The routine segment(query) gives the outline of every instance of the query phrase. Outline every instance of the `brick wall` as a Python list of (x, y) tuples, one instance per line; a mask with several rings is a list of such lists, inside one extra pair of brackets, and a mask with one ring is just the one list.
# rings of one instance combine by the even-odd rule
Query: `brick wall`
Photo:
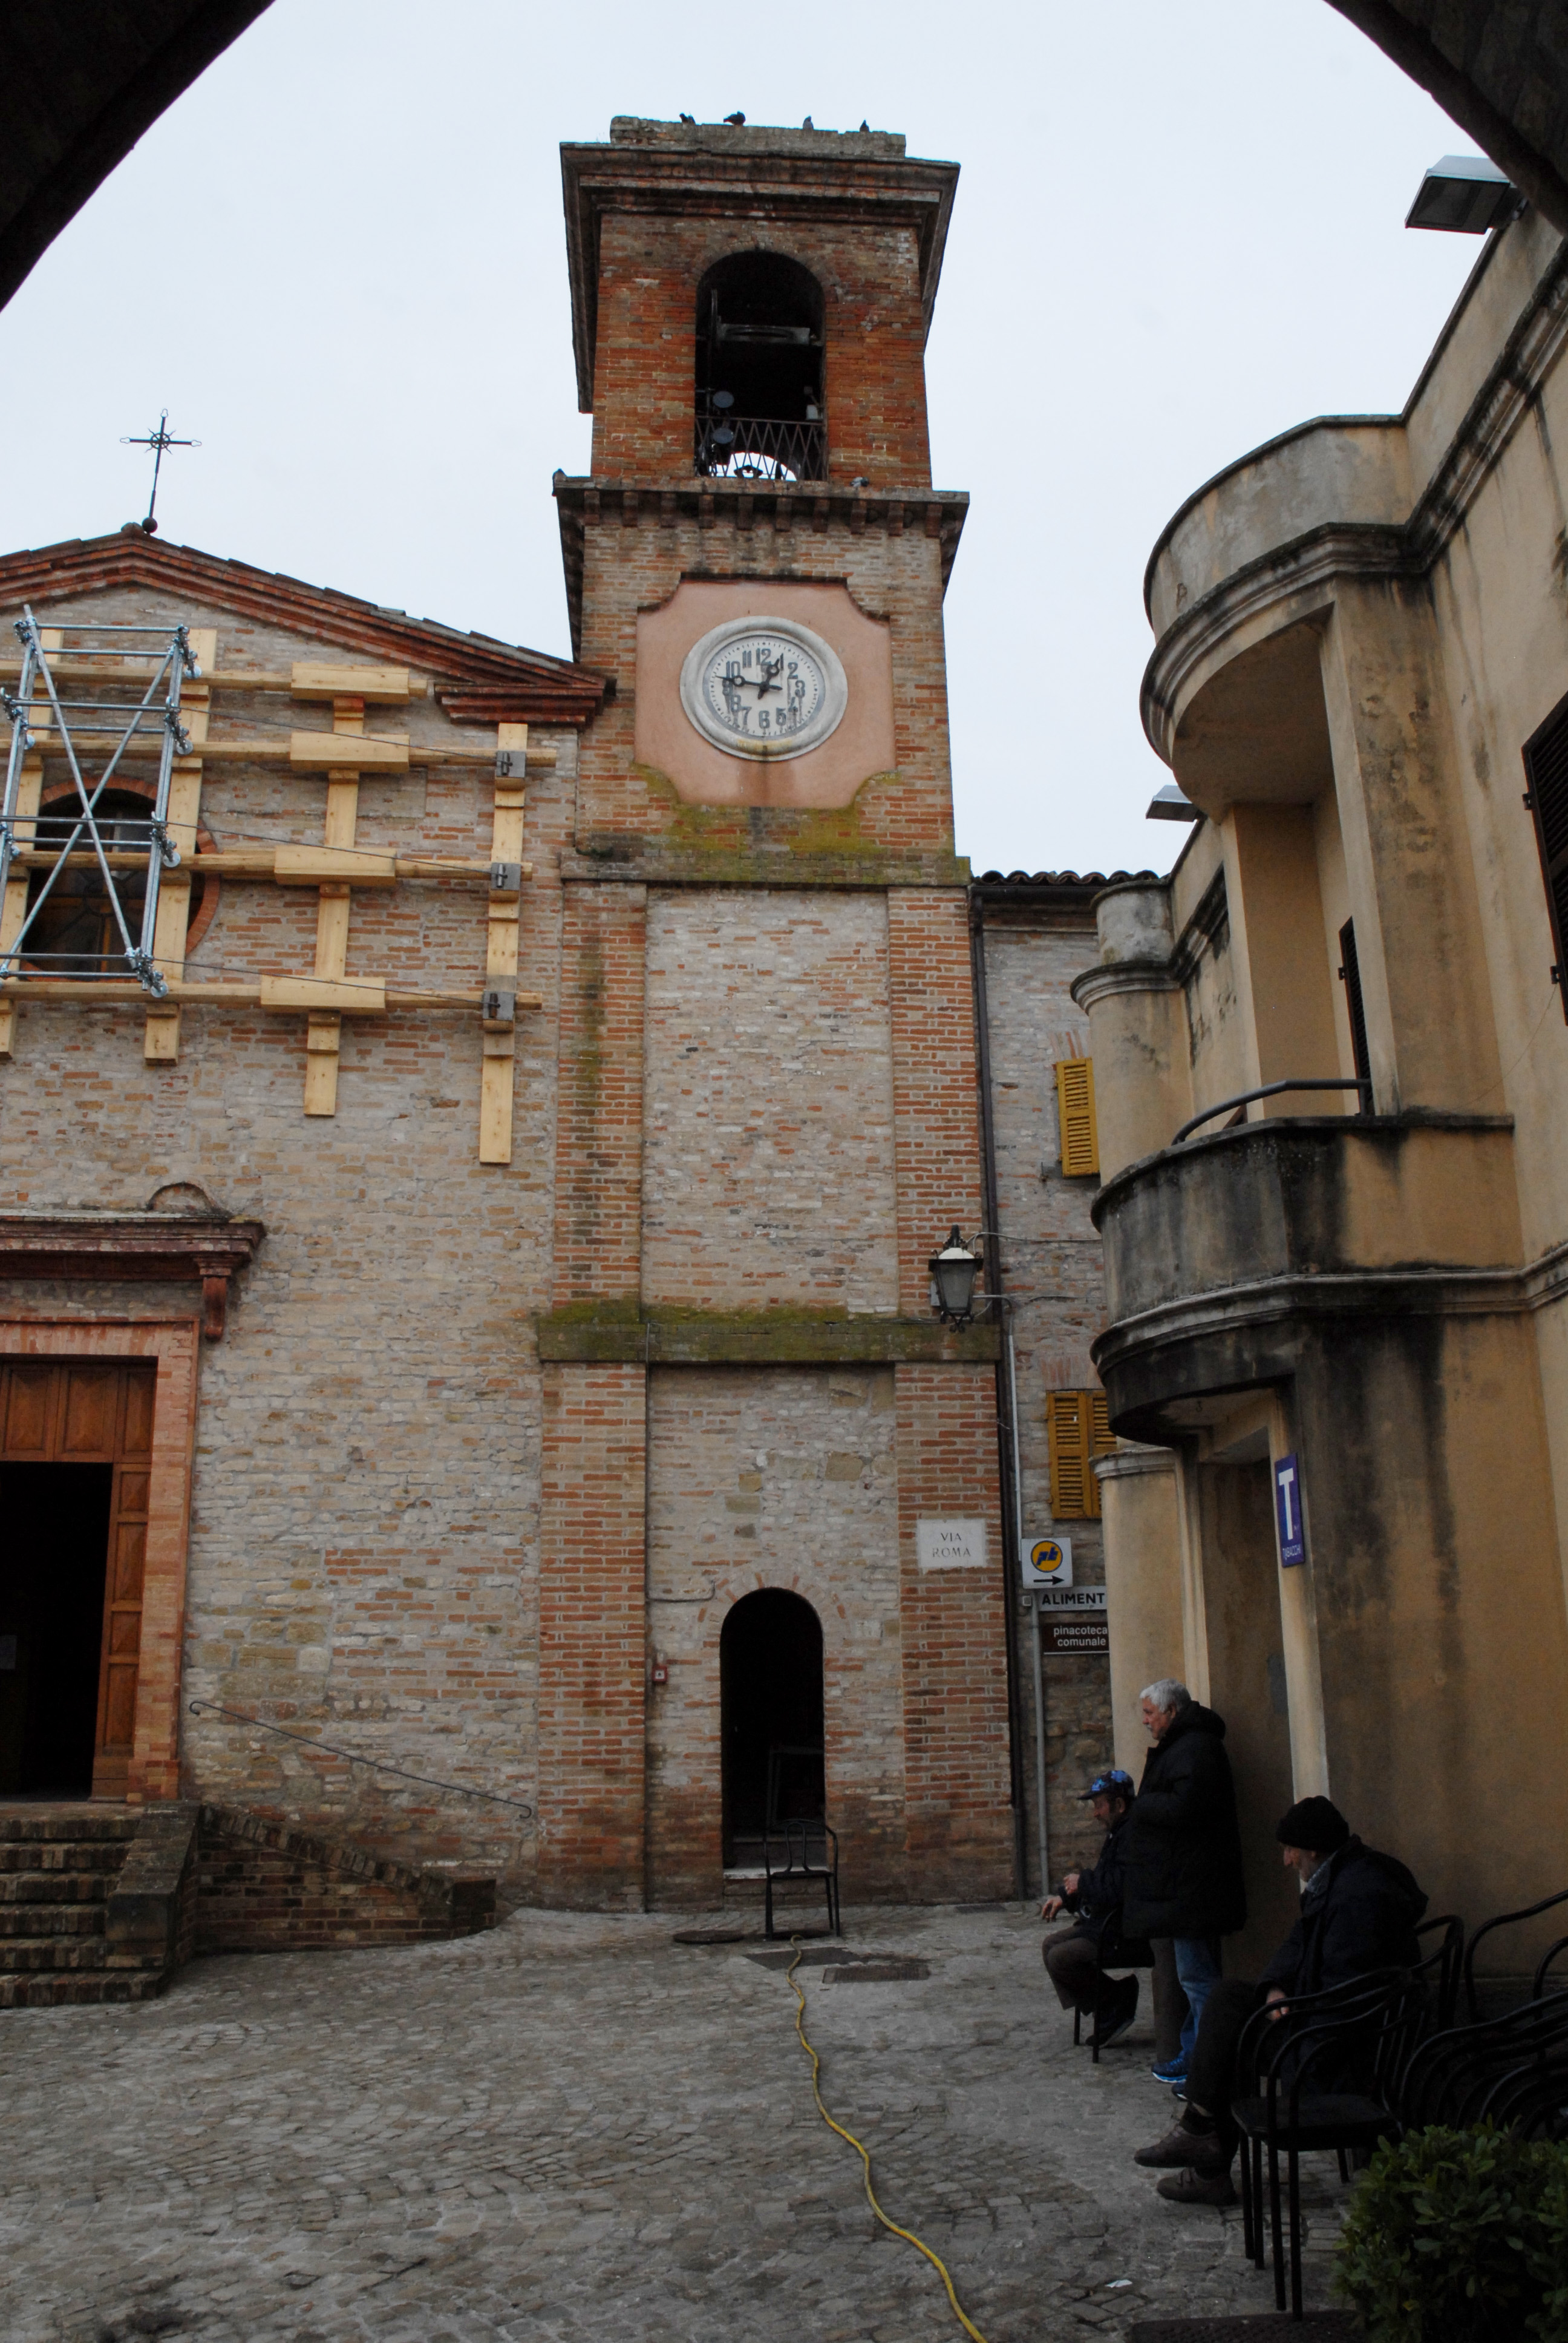
[[(1054, 1062), (1088, 1052), (1088, 1024), (1067, 989), (1094, 951), (1094, 922), (1089, 910), (988, 910), (985, 945), (995, 1149), (1005, 1288), (1013, 1303), (1024, 1536), (1066, 1535), (1072, 1542), (1076, 1583), (1101, 1585), (1104, 1578), (1101, 1523), (1085, 1519), (1055, 1521), (1050, 1511), (1047, 1395), (1051, 1389), (1096, 1387), (1089, 1345), (1104, 1322), (1101, 1249), (1089, 1215), (1100, 1183), (1061, 1175)], [(1076, 1795), (1113, 1756), (1108, 1661), (1101, 1657), (1046, 1654), (1043, 1664), (1046, 1699), (1049, 1846), (1053, 1875), (1093, 1855), (1102, 1835)], [(1037, 1886), (1033, 1674), (1028, 1614), (1020, 1609), (1019, 1624), (1030, 1880)]]
[(894, 1892), (903, 1885), (902, 1694), (893, 1372), (781, 1369), (656, 1370), (650, 1390), (651, 1472), (648, 1559), (650, 1648), (669, 1676), (651, 1692), (648, 1730), (649, 1876), (652, 1900), (711, 1905), (719, 1901), (720, 1741), (719, 1637), (729, 1607), (759, 1586), (786, 1587), (810, 1602), (822, 1627), (829, 1820), (842, 1836), (842, 1890), (847, 1898)]
[[(896, 1376), (907, 1843), (910, 1878), (921, 1898), (1002, 1896), (1011, 1892), (1012, 1852), (1005, 1676), (1002, 1663), (1003, 1556), (999, 1549), (1000, 1502), (994, 1378), (990, 1369), (902, 1366)], [(920, 1520), (974, 1517), (989, 1525), (986, 1568), (921, 1571), (918, 1566), (916, 1529)]]
[(824, 891), (685, 890), (657, 894), (650, 907), (646, 1046), (646, 1138), (643, 1160), (643, 1292), (648, 1300), (706, 1308), (829, 1306), (861, 1312), (895, 1310), (893, 1131), (886, 898)]
[(905, 223), (878, 230), (860, 223), (782, 222), (764, 216), (657, 216), (619, 212), (601, 222), (593, 455), (595, 476), (650, 481), (689, 478), (693, 469), (697, 287), (709, 266), (729, 255), (759, 249), (783, 254), (803, 265), (819, 282), (825, 297), (826, 388), (830, 478), (923, 485), (930, 480), (923, 367), (924, 331), (916, 233)]
[(555, 1188), (555, 1299), (559, 1302), (588, 1297), (636, 1295), (639, 1279), (646, 890), (640, 887), (571, 887), (564, 890), (558, 1061), (558, 1131)]
[(183, 1884), (176, 1957), (181, 1961), (197, 1955), (401, 1945), (451, 1938), (487, 1926), (495, 1915), (494, 1882), (419, 1871), (256, 1815), (205, 1805), (200, 1811), (194, 1857)]
[(916, 1313), (928, 1308), (929, 1262), (955, 1222), (970, 1235), (983, 1224), (981, 1149), (975, 1052), (973, 996), (966, 901), (961, 892), (892, 890), (888, 908), (898, 1187), (899, 1281), (901, 1307)]
[(644, 1865), (645, 1559), (646, 1415), (645, 1372), (640, 1366), (555, 1367), (545, 1370), (538, 1644), (538, 1885), (545, 1901), (637, 1909), (642, 1902)]

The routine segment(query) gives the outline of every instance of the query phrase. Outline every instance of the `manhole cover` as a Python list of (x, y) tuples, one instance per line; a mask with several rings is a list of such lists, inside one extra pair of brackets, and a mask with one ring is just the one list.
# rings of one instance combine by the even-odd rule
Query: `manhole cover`
[(869, 1958), (853, 1965), (837, 1966), (829, 1972), (827, 1981), (838, 1983), (890, 1982), (923, 1979), (930, 1976), (930, 1963), (922, 1959), (907, 1956), (895, 1956), (888, 1958)]

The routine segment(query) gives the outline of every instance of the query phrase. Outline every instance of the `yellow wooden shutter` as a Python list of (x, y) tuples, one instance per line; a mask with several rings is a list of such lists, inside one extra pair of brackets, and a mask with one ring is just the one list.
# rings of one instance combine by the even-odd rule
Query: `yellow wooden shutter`
[(1089, 1412), (1085, 1393), (1060, 1390), (1048, 1394), (1051, 1510), (1054, 1520), (1087, 1517), (1092, 1480), (1089, 1468)]
[(1058, 1391), (1048, 1393), (1051, 1505), (1053, 1519), (1098, 1519), (1101, 1512), (1100, 1484), (1091, 1469), (1093, 1458), (1114, 1450), (1117, 1443), (1109, 1427), (1107, 1394), (1100, 1391)]
[(1055, 1061), (1055, 1072), (1059, 1106), (1061, 1170), (1065, 1176), (1097, 1175), (1099, 1169), (1092, 1061), (1089, 1058)]

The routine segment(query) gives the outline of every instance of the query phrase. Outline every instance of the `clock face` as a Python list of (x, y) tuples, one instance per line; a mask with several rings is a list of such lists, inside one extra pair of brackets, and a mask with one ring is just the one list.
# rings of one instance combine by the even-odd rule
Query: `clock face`
[(729, 621), (712, 629), (693, 647), (683, 665), (679, 692), (687, 717), (705, 738), (729, 753), (754, 759), (778, 759), (799, 756), (821, 744), (839, 724), (847, 707), (848, 687), (842, 665), (829, 643), (794, 621), (756, 617)]

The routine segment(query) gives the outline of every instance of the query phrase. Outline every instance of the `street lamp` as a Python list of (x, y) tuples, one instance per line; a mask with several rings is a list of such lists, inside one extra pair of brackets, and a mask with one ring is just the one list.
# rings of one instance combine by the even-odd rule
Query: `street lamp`
[(932, 1304), (944, 1324), (960, 1326), (970, 1322), (973, 1312), (974, 1290), (982, 1262), (978, 1246), (971, 1250), (962, 1239), (958, 1226), (953, 1224), (947, 1244), (930, 1258), (928, 1264), (932, 1282)]

